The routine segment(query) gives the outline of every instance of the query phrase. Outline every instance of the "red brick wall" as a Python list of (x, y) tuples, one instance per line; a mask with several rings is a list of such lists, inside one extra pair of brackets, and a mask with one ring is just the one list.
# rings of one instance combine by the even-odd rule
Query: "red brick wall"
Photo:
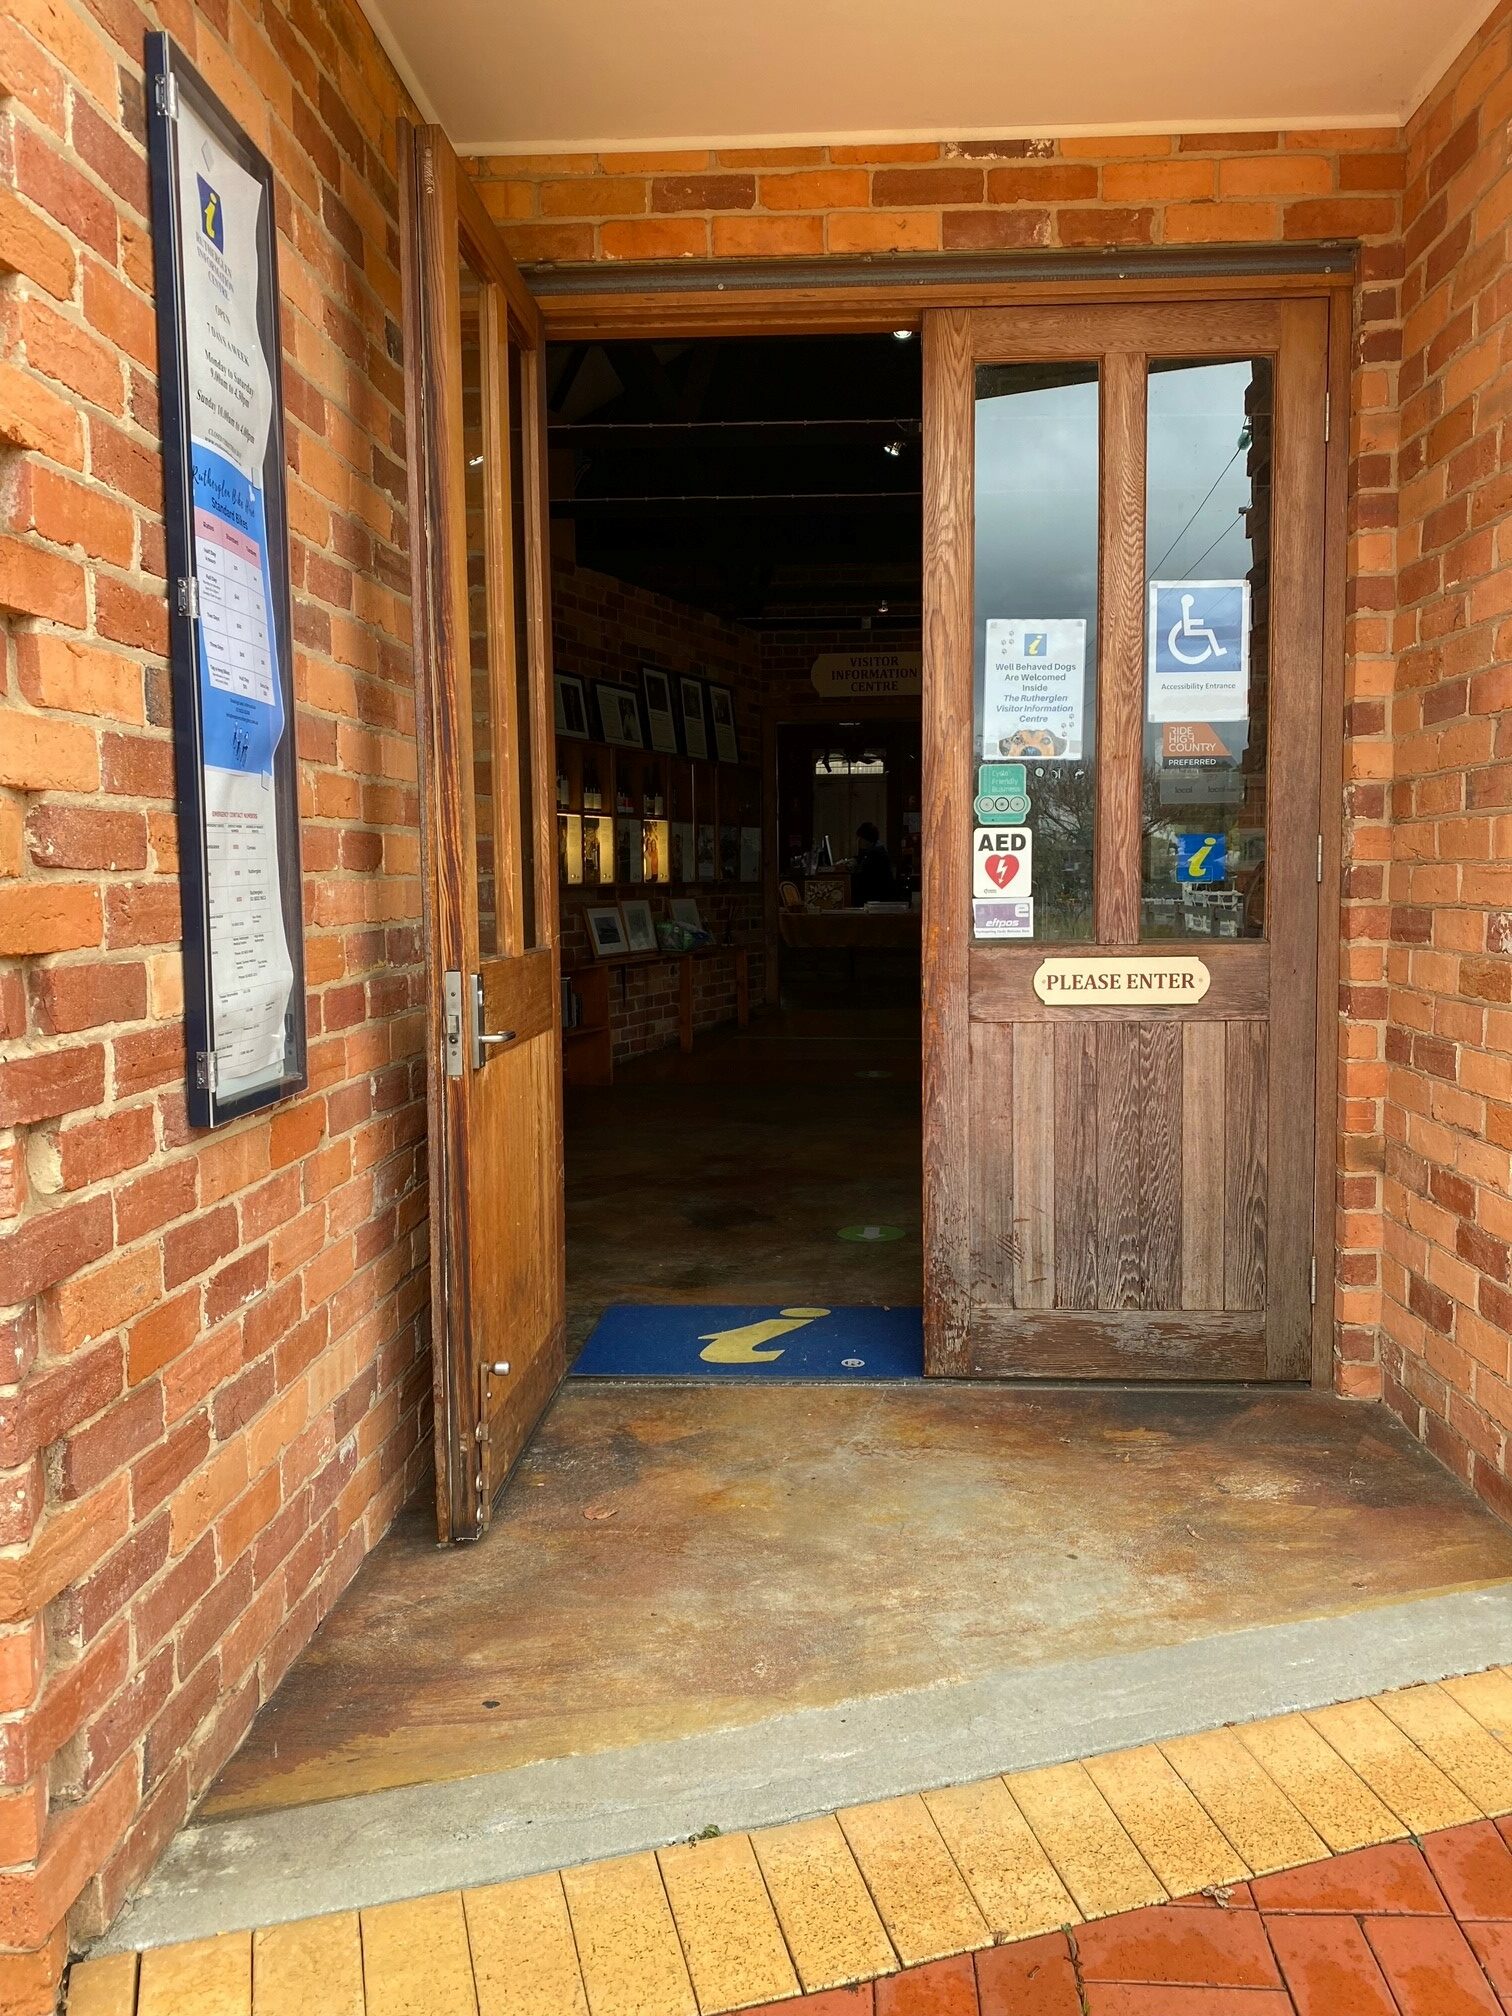
[[(553, 646), (556, 669), (589, 679), (604, 678), (642, 688), (642, 668), (648, 664), (726, 682), (732, 690), (742, 758), (760, 764), (764, 694), (759, 636), (748, 629), (557, 557), (553, 574)], [(610, 986), (614, 1055), (624, 1059), (671, 1047), (678, 1042), (678, 970), (670, 965), (629, 969)], [(759, 1000), (764, 960), (761, 888), (714, 883), (693, 888), (703, 922), (719, 940), (749, 946), (751, 998)], [(734, 960), (722, 958), (699, 962), (694, 969), (694, 1028), (734, 1021), (736, 1010)], [(593, 955), (583, 912), (599, 898), (587, 890), (567, 890), (562, 899), (562, 954), (566, 966), (591, 963)], [(654, 889), (620, 888), (618, 897), (645, 895), (658, 919), (665, 914), (665, 895)]]
[(1380, 1289), (1383, 1386), (1389, 1406), (1505, 1516), (1512, 1516), (1506, 1442), (1512, 1423), (1512, 734), (1512, 154), (1512, 5), (1503, 3), (1408, 128), (1399, 455), (1400, 517), (1393, 679), (1386, 701), (1393, 751), (1384, 1096), (1383, 1254)]
[[(422, 1472), (428, 1440), (418, 832), (409, 631), (395, 157), (401, 90), (351, 0), (162, 0), (155, 12), (62, 0), (10, 0), (0, 28), (0, 1204), (0, 1625), (0, 2009), (51, 2009), (68, 1913), (76, 1940), (100, 1929), (182, 1819)], [(210, 1138), (187, 1129), (151, 273), (140, 58), (147, 25), (170, 28), (277, 168), (299, 710), (312, 1090)]]

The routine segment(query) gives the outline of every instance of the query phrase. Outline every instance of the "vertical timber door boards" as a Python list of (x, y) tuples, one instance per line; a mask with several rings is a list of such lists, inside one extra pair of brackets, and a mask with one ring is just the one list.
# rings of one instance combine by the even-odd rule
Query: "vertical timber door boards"
[[(925, 326), (925, 1367), (932, 1374), (1034, 1378), (1298, 1380), (1311, 1376), (1319, 1011), (1320, 787), (1324, 716), (1325, 402), (1329, 358), (1327, 301), (1300, 298), (928, 311)], [(1056, 478), (1074, 463), (1086, 472), (1085, 542), (1095, 488), (1095, 621), (1088, 621), (1085, 754), (1029, 766), (1034, 936), (977, 936), (971, 886), (981, 628), (987, 618), (1038, 632), (1091, 608), (1091, 567), (1050, 551), (1070, 493)], [(1239, 707), (1187, 700), (1173, 741), (1147, 687), (1149, 580), (1171, 582), (1163, 608), (1249, 583), (1249, 680)], [(1194, 1001), (1098, 998), (1114, 960), (1200, 960), (1207, 991)], [(1046, 959), (1072, 959), (1089, 974), (1082, 999), (1042, 998), (1035, 979)], [(1184, 602), (1167, 659), (1177, 681), (1205, 634)], [(1209, 830), (1223, 837), (1211, 890), (1181, 864)], [(1056, 457), (1036, 465), (1025, 417), (1040, 411), (1061, 429)], [(1025, 472), (1053, 469), (1041, 494)]]
[(481, 1536), (499, 1486), (563, 1374), (565, 1337), (559, 981), (556, 918), (542, 336), (535, 306), (439, 128), (400, 129), (414, 624), (427, 972), (428, 1144), (438, 1532), (444, 1541)]

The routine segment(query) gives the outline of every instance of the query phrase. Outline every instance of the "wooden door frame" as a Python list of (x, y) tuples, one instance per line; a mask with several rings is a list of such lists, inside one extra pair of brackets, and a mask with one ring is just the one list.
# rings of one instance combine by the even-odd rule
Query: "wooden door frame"
[[(1312, 1315), (1312, 1385), (1330, 1391), (1333, 1383), (1337, 1192), (1341, 1174), (1339, 989), (1343, 820), (1344, 691), (1350, 371), (1357, 247), (1301, 248), (1279, 245), (1236, 248), (1194, 255), (1143, 253), (950, 261), (904, 256), (845, 262), (799, 261), (746, 268), (723, 262), (524, 269), (548, 342), (875, 333), (920, 329), (926, 308), (1011, 309), (1024, 305), (1119, 304), (1322, 298), (1329, 306), (1327, 376), (1330, 411), (1324, 482), (1323, 640), (1318, 819), (1324, 843), (1318, 905), (1313, 1248), (1318, 1288)], [(931, 1204), (930, 1167), (945, 1166), (951, 1150), (948, 1039), (925, 1049), (923, 1192), (927, 1242)], [(926, 861), (935, 824), (926, 741), (924, 827)], [(932, 945), (929, 882), (925, 884), (924, 943)], [(926, 425), (926, 474), (932, 468)]]

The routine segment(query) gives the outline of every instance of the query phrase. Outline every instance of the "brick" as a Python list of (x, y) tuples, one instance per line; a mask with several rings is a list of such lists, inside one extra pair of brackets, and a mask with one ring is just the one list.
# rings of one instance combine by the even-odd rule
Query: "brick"
[[(108, 811), (91, 806), (50, 802), (35, 806), (27, 817), (26, 832), (30, 859), (40, 867), (121, 872), (145, 869), (147, 865), (147, 824), (140, 813)], [(177, 909), (177, 892), (170, 888), (167, 893)]]
[(1281, 1988), (1281, 1980), (1257, 1912), (1169, 1905), (1122, 1913), (1078, 1929), (1077, 1960), (1084, 1980), (1251, 1989)]
[[(21, 691), (36, 707), (85, 714), (141, 725), (144, 719), (143, 669), (135, 661), (101, 649), (80, 638), (36, 632), (17, 639), (17, 659)], [(125, 558), (131, 557), (128, 538)]]
[(128, 1333), (128, 1381), (135, 1387), (189, 1348), (200, 1334), (201, 1312), (199, 1291), (193, 1289), (161, 1303), (134, 1323)]
[(1460, 1928), (1446, 1920), (1385, 1918), (1365, 1921), (1365, 1933), (1376, 1960), (1388, 1982), (1401, 2016), (1503, 2016), (1500, 2006)]
[(111, 1241), (111, 1211), (109, 1198), (101, 1196), (69, 1205), (36, 1211), (21, 1220), (16, 1228), (0, 1238), (0, 1305), (23, 1303), (109, 1251)]
[(58, 300), (67, 299), (73, 293), (77, 264), (70, 241), (10, 189), (0, 189), (0, 271), (19, 275), (37, 284)]
[(146, 968), (138, 962), (110, 961), (48, 968), (31, 977), (32, 1002), (40, 1031), (44, 1034), (71, 1034), (113, 1022), (138, 1020), (147, 1012)]
[(14, 448), (41, 453), (71, 468), (83, 467), (84, 429), (74, 403), (19, 366), (0, 359), (0, 441)]
[(37, 884), (25, 881), (0, 887), (0, 955), (20, 956), (65, 952), (99, 945), (103, 931), (99, 895), (93, 887), (47, 881)]
[(101, 1044), (48, 1051), (0, 1064), (0, 1126), (24, 1125), (66, 1114), (104, 1099), (105, 1053)]
[(982, 2016), (1086, 2016), (1068, 1941), (1064, 1934), (1056, 1933), (983, 1950), (974, 1956)]
[[(86, 620), (85, 571), (76, 561), (24, 540), (0, 536), (0, 607), (15, 615), (57, 622), (76, 628)], [(0, 779), (5, 775), (4, 758), (0, 758)]]
[(1299, 2016), (1398, 2016), (1395, 2003), (1358, 1923), (1352, 1918), (1322, 1916), (1304, 1917), (1284, 1916), (1266, 1919), (1266, 1928)]

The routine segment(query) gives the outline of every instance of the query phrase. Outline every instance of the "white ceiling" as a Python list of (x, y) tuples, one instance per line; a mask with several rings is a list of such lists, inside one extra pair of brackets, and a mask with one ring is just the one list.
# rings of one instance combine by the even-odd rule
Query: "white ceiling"
[(1492, 0), (362, 0), (420, 104), (463, 152), (559, 152), (868, 140), (949, 139), (1396, 123), (1412, 110), (1490, 11)]

